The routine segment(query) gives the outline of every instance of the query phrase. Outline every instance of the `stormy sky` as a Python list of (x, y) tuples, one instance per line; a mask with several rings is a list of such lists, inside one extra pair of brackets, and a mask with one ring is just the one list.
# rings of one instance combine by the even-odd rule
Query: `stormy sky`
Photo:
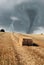
[(32, 33), (44, 33), (44, 0), (0, 0), (0, 29), (3, 28), (8, 32), (14, 32), (27, 33), (27, 34)]

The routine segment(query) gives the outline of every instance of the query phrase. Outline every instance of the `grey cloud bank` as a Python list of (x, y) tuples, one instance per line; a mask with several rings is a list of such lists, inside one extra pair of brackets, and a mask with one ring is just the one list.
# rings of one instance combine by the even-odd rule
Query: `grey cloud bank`
[[(4, 28), (3, 27), (7, 30), (5, 31), (14, 32), (28, 33), (44, 33), (43, 28), (44, 30), (44, 0), (40, 1), (42, 0), (0, 0), (0, 28)], [(9, 18), (12, 17), (13, 17), (13, 19)], [(40, 32), (41, 31), (43, 32)]]

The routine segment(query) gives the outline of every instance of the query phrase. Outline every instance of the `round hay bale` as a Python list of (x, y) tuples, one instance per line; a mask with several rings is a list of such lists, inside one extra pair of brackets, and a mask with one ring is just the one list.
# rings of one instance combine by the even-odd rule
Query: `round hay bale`
[(5, 30), (3, 29), (1, 29), (0, 32), (5, 32)]

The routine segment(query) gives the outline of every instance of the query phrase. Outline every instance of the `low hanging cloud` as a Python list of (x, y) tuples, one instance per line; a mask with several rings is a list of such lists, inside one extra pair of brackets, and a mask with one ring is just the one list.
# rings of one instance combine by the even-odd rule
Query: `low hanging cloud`
[(38, 29), (32, 32), (38, 34), (44, 33), (44, 28), (42, 27), (38, 27)]
[(20, 20), (16, 17), (13, 16), (9, 18), (14, 21), (16, 20)]

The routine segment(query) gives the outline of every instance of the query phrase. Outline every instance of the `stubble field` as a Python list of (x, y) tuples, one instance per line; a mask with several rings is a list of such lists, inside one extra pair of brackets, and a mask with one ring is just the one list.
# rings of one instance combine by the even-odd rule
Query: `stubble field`
[[(31, 34), (27, 35), (27, 34), (13, 33), (9, 33), (3, 32), (5, 33), (0, 33), (0, 65), (44, 65), (44, 35), (36, 34)], [(23, 46), (22, 43), (22, 39), (24, 38), (32, 38), (33, 42), (38, 44), (40, 46)]]

